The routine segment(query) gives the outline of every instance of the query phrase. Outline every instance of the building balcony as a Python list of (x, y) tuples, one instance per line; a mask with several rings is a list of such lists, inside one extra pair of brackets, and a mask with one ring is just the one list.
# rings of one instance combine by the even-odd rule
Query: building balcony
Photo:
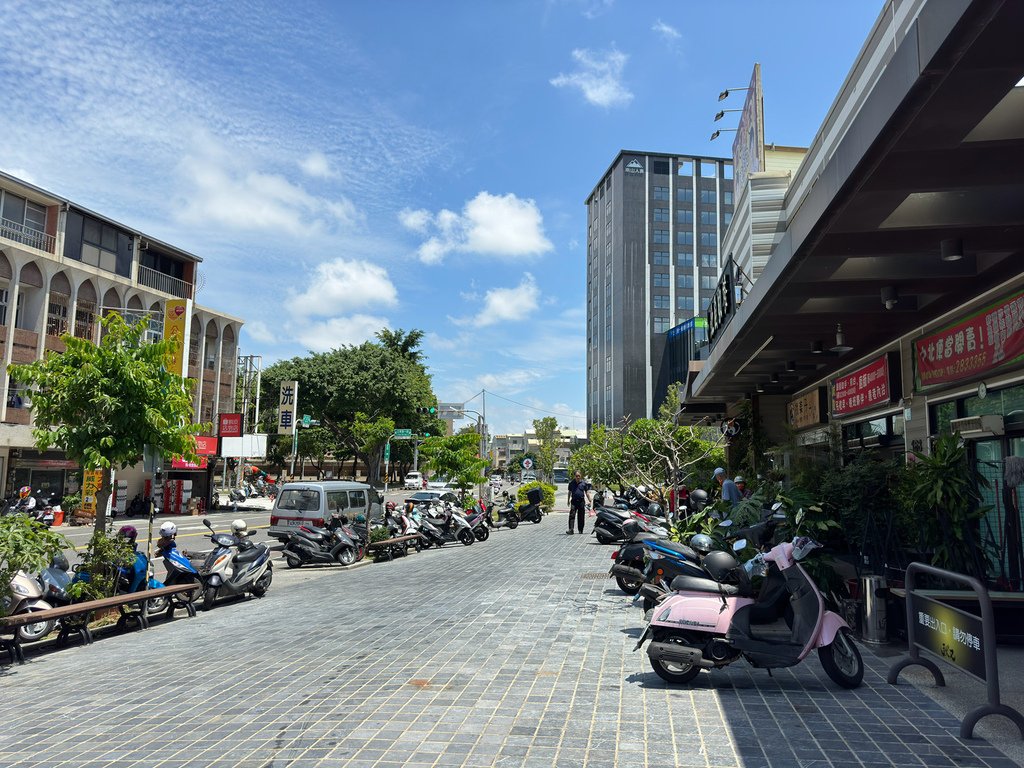
[(194, 298), (194, 286), (188, 282), (160, 272), (140, 264), (138, 268), (137, 282), (141, 285), (181, 298), (188, 299)]
[(35, 230), (10, 220), (0, 218), (0, 237), (39, 250), (55, 254), (56, 236)]

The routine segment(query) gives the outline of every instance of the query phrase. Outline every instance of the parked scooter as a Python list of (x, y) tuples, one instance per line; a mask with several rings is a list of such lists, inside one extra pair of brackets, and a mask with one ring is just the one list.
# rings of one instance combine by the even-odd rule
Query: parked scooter
[(636, 595), (645, 581), (643, 570), (647, 551), (642, 542), (649, 540), (664, 540), (668, 538), (668, 531), (658, 526), (654, 526), (638, 517), (623, 524), (624, 540), (617, 551), (612, 553), (611, 557), (614, 563), (609, 572), (609, 576), (615, 578), (620, 589), (628, 595)]
[(49, 566), (41, 571), (37, 577), (46, 599), (54, 607), (70, 604), (73, 600), (67, 591), (72, 582), (69, 563), (63, 553), (58, 553), (53, 557)]
[[(2, 599), (3, 613), (7, 615), (14, 615), (50, 609), (52, 605), (43, 598), (43, 592), (39, 581), (23, 571), (17, 571), (10, 583), (10, 596), (6, 596)], [(27, 642), (38, 640), (50, 633), (54, 626), (54, 620), (49, 620), (21, 626), (16, 629), (18, 638), (22, 641)]]
[(747, 571), (729, 552), (711, 552), (703, 559), (704, 577), (678, 576), (671, 585), (676, 594), (660, 603), (634, 650), (650, 639), (647, 651), (653, 671), (669, 683), (687, 683), (701, 670), (722, 667), (744, 657), (752, 666), (771, 669), (796, 665), (815, 648), (827, 676), (844, 688), (857, 688), (863, 680), (864, 664), (846, 623), (837, 613), (826, 610), (819, 588), (798, 563), (821, 545), (806, 537), (797, 537), (753, 558), (750, 570), (767, 569), (767, 576), (756, 598)]
[(259, 599), (265, 595), (272, 581), (272, 566), (269, 547), (264, 544), (254, 544), (249, 539), (250, 535), (243, 520), (237, 520), (232, 523), (233, 535), (216, 533), (208, 519), (204, 518), (203, 523), (211, 532), (209, 539), (216, 546), (206, 559), (200, 572), (204, 578), (203, 607), (208, 610), (212, 608), (218, 596), (232, 596), (250, 593)]
[(460, 514), (450, 510), (445, 511), (445, 516), (442, 520), (432, 519), (420, 511), (418, 522), (421, 533), (428, 538), (431, 544), (440, 547), (447, 543), (459, 542), (466, 546), (473, 544), (475, 540), (473, 532), (465, 518)]
[(465, 517), (477, 541), (481, 542), (487, 540), (489, 536), (488, 520), (490, 516), (488, 511), (481, 500), (476, 505), (465, 511)]
[(532, 522), (538, 525), (544, 518), (542, 507), (543, 497), (543, 492), (538, 486), (527, 491), (527, 504), (520, 506), (517, 510), (517, 514), (520, 520), (526, 522)]
[(350, 565), (361, 558), (361, 549), (353, 538), (344, 530), (349, 520), (343, 515), (333, 514), (324, 528), (302, 525), (291, 533), (285, 543), (283, 554), (289, 568), (296, 568), (305, 564), (320, 563), (337, 563), (344, 566)]
[[(503, 503), (496, 508), (493, 504), (489, 507), (488, 512), (487, 523), (489, 527), (494, 528), (506, 527), (510, 529), (514, 529), (518, 526), (520, 521), (515, 506), (507, 491), (502, 493), (503, 499)], [(497, 515), (497, 520), (493, 519), (495, 514)]]

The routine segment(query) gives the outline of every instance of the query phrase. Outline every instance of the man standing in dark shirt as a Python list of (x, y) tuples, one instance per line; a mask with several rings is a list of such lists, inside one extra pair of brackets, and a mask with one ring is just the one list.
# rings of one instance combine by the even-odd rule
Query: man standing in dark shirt
[(583, 480), (580, 472), (576, 470), (573, 480), (569, 482), (568, 491), (569, 511), (568, 536), (573, 534), (573, 523), (575, 514), (577, 520), (579, 533), (583, 534), (584, 526), (585, 509), (590, 503), (590, 493), (592, 486)]

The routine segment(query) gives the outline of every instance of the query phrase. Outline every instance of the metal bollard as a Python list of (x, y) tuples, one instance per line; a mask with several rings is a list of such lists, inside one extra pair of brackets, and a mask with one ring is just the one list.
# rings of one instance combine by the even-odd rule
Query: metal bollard
[(888, 641), (887, 632), (887, 585), (883, 576), (862, 576), (860, 582), (861, 595), (863, 600), (864, 612), (862, 624), (862, 638), (866, 643), (883, 644)]

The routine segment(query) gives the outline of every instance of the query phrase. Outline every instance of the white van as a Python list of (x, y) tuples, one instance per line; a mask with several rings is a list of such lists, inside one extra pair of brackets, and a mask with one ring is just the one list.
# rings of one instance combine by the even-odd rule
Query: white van
[(424, 487), (422, 474), (417, 471), (410, 471), (405, 475), (403, 488), (407, 490), (418, 490)]
[(305, 525), (320, 527), (335, 513), (344, 515), (354, 521), (359, 514), (372, 521), (382, 517), (382, 504), (380, 494), (368, 484), (345, 481), (286, 482), (280, 489), (271, 513), (269, 536), (284, 542), (298, 526)]

